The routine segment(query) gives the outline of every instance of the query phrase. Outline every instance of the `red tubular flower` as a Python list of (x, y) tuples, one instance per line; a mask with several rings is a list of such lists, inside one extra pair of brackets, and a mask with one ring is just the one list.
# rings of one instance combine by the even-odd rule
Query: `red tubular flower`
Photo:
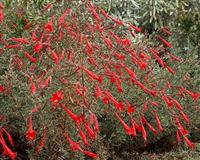
[(0, 2), (0, 9), (3, 9), (4, 7), (2, 2)]
[(97, 100), (102, 94), (102, 92), (99, 86), (96, 84), (95, 87), (95, 94), (94, 95)]
[(136, 81), (136, 77), (134, 71), (133, 71), (126, 66), (122, 63), (120, 63), (121, 65), (126, 71), (129, 75), (132, 80), (135, 81)]
[(169, 88), (170, 90), (171, 86), (171, 85), (169, 81), (167, 81), (167, 88)]
[(50, 21), (46, 24), (45, 24), (44, 28), (46, 32), (53, 32), (53, 31), (52, 23), (54, 16), (52, 16)]
[(42, 86), (41, 87), (42, 89), (47, 87), (51, 82), (52, 77), (50, 76), (48, 76), (44, 81)]
[(167, 70), (173, 75), (175, 75), (175, 71), (169, 66), (166, 66)]
[(35, 106), (31, 111), (31, 113), (34, 113), (39, 111), (42, 106), (43, 105), (37, 105), (39, 106)]
[(0, 93), (3, 92), (3, 87), (4, 86), (0, 85)]
[(66, 139), (70, 145), (70, 148), (74, 151), (78, 150), (79, 151), (83, 152), (83, 151), (78, 143), (74, 142), (66, 132), (63, 133)]
[(172, 98), (172, 103), (175, 104), (175, 105), (179, 111), (183, 110), (183, 109), (177, 100), (173, 99)]
[(94, 132), (98, 133), (99, 131), (99, 125), (97, 117), (93, 114), (94, 118)]
[(141, 70), (145, 70), (147, 66), (147, 63), (146, 62), (143, 62), (139, 63), (139, 66)]
[(82, 121), (82, 117), (80, 116), (75, 115), (72, 111), (71, 111), (63, 104), (61, 104), (61, 106), (70, 117), (76, 124), (81, 122)]
[(4, 17), (3, 11), (1, 9), (0, 11), (0, 23), (3, 21)]
[(131, 41), (127, 38), (129, 37), (127, 37), (124, 39), (120, 41), (122, 42), (124, 46), (130, 46), (131, 45)]
[(141, 130), (142, 132), (142, 136), (145, 142), (146, 142), (147, 138), (147, 134), (145, 129), (143, 125), (142, 119), (140, 119)]
[(91, 56), (88, 58), (88, 62), (92, 65), (97, 66), (95, 67), (99, 67), (99, 66), (95, 59), (93, 59), (95, 58)]
[(162, 31), (168, 35), (169, 37), (171, 34), (171, 32), (167, 29), (169, 28), (164, 27), (163, 26)]
[(92, 45), (90, 43), (87, 36), (84, 37), (87, 49), (88, 50), (86, 50), (88, 55), (91, 55), (93, 51)]
[(151, 124), (147, 122), (148, 123), (146, 123), (149, 129), (150, 129), (156, 136), (158, 132), (157, 131)]
[(25, 51), (24, 56), (30, 60), (31, 62), (36, 63), (37, 59), (30, 55), (30, 54), (26, 52)]
[(157, 92), (153, 90), (148, 90), (149, 94), (150, 94), (155, 97), (157, 96)]
[[(160, 66), (164, 68), (166, 65), (160, 57), (156, 54), (154, 54), (154, 58), (156, 59)], [(148, 50), (152, 53), (154, 53), (150, 51), (152, 50)]]
[(94, 120), (94, 114), (92, 113), (90, 113), (88, 124), (89, 126), (93, 124)]
[(62, 91), (59, 90), (57, 91), (53, 94), (52, 93), (52, 98), (51, 96), (50, 100), (54, 105), (58, 105), (56, 104), (64, 97), (64, 93), (63, 95)]
[(56, 64), (57, 65), (59, 61), (58, 55), (54, 52), (56, 51), (54, 51), (52, 50), (51, 54), (52, 52), (52, 57)]
[(12, 48), (18, 49), (20, 46), (20, 44), (15, 44), (13, 45), (6, 45), (5, 47), (8, 49), (14, 49)]
[(34, 31), (30, 32), (32, 38), (30, 39), (34, 42), (38, 41), (37, 40), (37, 39), (36, 35)]
[(161, 123), (155, 110), (153, 110), (154, 115), (156, 119), (156, 123), (158, 128), (161, 132), (164, 130), (161, 125)]
[(36, 87), (34, 82), (32, 80), (31, 85), (31, 91), (33, 95), (36, 93)]
[(114, 66), (113, 66), (115, 69), (117, 73), (117, 75), (118, 75), (123, 78), (124, 78), (122, 71), (121, 73), (121, 68), (118, 64), (114, 64)]
[(143, 103), (143, 107), (144, 111), (147, 111), (148, 107), (148, 101), (146, 101)]
[(62, 61), (65, 55), (65, 51), (63, 50), (60, 55), (59, 57), (59, 61)]
[(171, 58), (176, 61), (180, 62), (181, 60), (182, 59), (173, 55), (168, 52), (165, 53), (168, 54), (170, 57)]
[(120, 45), (121, 44), (121, 40), (118, 36), (113, 33), (115, 32), (109, 31), (109, 34), (114, 37), (115, 40), (117, 45)]
[[(42, 80), (46, 74), (46, 71), (44, 71), (41, 73), (41, 77), (40, 75), (38, 79), (37, 77), (37, 82), (39, 85), (42, 81)], [(29, 79), (31, 80), (30, 77)]]
[(112, 21), (119, 25), (123, 25), (125, 23), (123, 21), (116, 19), (112, 17), (109, 17)]
[(181, 110), (180, 109), (180, 113), (185, 122), (188, 124), (190, 123), (188, 118), (185, 113)]
[(81, 127), (78, 126), (79, 133), (80, 137), (83, 142), (85, 146), (89, 146), (88, 140), (87, 140), (86, 136), (82, 130)]
[(158, 133), (156, 129), (148, 122), (147, 121), (145, 117), (144, 118), (144, 114), (142, 117), (142, 121), (148, 126), (149, 130), (153, 132), (155, 135)]
[(134, 112), (135, 112), (135, 108), (132, 106), (131, 105), (127, 100), (125, 101), (127, 108), (127, 113), (130, 114)]
[(188, 133), (188, 132), (181, 124), (176, 114), (173, 116), (175, 116), (175, 120), (179, 131), (182, 135), (187, 135)]
[(101, 14), (106, 18), (108, 19), (109, 18), (111, 17), (104, 11), (106, 10), (100, 9)]
[(32, 52), (37, 53), (43, 48), (43, 45), (40, 43), (37, 43), (34, 47), (34, 51)]
[(84, 123), (84, 126), (86, 130), (87, 134), (90, 138), (91, 139), (95, 139), (96, 138), (96, 134), (94, 132), (89, 126), (88, 124)]
[(151, 105), (156, 106), (154, 107), (158, 107), (158, 103), (154, 101), (150, 101)]
[(134, 79), (133, 82), (142, 90), (147, 94), (149, 94), (155, 97), (157, 96), (157, 95), (156, 91), (147, 89), (143, 84), (136, 79)]
[(138, 66), (139, 66), (139, 62), (140, 63), (137, 57), (133, 56), (132, 55), (132, 59), (131, 57), (133, 63), (137, 65)]
[(107, 96), (111, 101), (116, 108), (116, 109), (120, 111), (124, 109), (124, 107), (122, 103), (121, 102), (117, 102), (110, 92), (107, 90), (105, 90), (105, 93)]
[(150, 94), (155, 97), (157, 96), (157, 92), (156, 91), (147, 89), (142, 83), (138, 81), (136, 77), (134, 72), (124, 65), (125, 64), (120, 63), (120, 64), (126, 71), (129, 75), (133, 83), (134, 83), (141, 89), (145, 92), (145, 93)]
[(129, 24), (131, 28), (132, 28), (137, 32), (141, 32), (141, 29), (137, 27), (130, 23)]
[(122, 125), (125, 131), (128, 135), (132, 135), (133, 134), (132, 130), (121, 118), (115, 111), (114, 114), (114, 115), (119, 121)]
[(0, 139), (4, 136), (1, 135), (3, 130), (3, 132), (5, 132), (9, 142), (13, 147), (14, 145), (14, 143), (12, 138), (10, 134), (9, 135), (9, 131), (8, 133), (4, 128), (0, 128)]
[(133, 30), (132, 32), (131, 29), (129, 29), (130, 33), (133, 38), (136, 38), (136, 36)]
[(132, 126), (131, 127), (131, 136), (132, 134), (135, 138), (137, 134), (136, 132), (136, 128), (138, 128), (138, 125), (137, 124), (131, 115), (132, 114), (128, 114), (130, 118)]
[(2, 137), (1, 135), (0, 138), (0, 142), (2, 145), (4, 152), (3, 151), (4, 156), (9, 156), (11, 160), (15, 160), (15, 159), (17, 155), (17, 153), (12, 151), (6, 144), (3, 138)]
[(70, 9), (66, 9), (64, 13), (63, 13), (59, 19), (59, 23), (61, 26), (64, 22), (65, 24), (65, 18), (67, 15), (68, 14), (73, 10)]
[(92, 158), (97, 158), (97, 155), (94, 153), (87, 151), (84, 150), (83, 153)]
[(92, 11), (94, 17), (97, 21), (101, 21), (101, 20), (94, 8), (93, 4), (89, 2), (88, 2), (90, 10)]
[(195, 147), (195, 145), (184, 135), (183, 134), (183, 138), (186, 143), (190, 149), (194, 149)]
[(23, 38), (19, 38), (14, 37), (7, 39), (18, 43), (30, 44), (30, 43), (27, 39)]
[(24, 26), (24, 30), (28, 30), (32, 25), (33, 23), (30, 22), (28, 23)]
[(125, 60), (125, 56), (115, 52), (112, 52), (115, 57), (120, 60), (123, 61)]
[(117, 79), (114, 83), (117, 89), (118, 93), (122, 93), (123, 91), (121, 85), (121, 84)]
[(33, 130), (32, 119), (32, 115), (30, 115), (29, 120), (29, 124), (28, 131), (26, 133), (26, 139), (29, 141), (33, 141), (35, 137), (35, 131)]
[(157, 36), (157, 37), (166, 47), (171, 48), (172, 46), (172, 45), (160, 36)]
[(101, 83), (102, 82), (102, 78), (98, 76), (94, 73), (91, 71), (90, 71), (87, 69), (81, 66), (79, 66), (84, 72), (88, 74), (91, 78), (100, 82)]
[(101, 36), (101, 37), (109, 50), (111, 50), (113, 47), (112, 41), (110, 39), (103, 36)]
[(184, 91), (192, 98), (193, 98), (194, 101), (198, 101), (196, 100), (200, 97), (200, 93), (194, 93), (188, 90), (183, 87), (180, 87), (180, 90)]
[(168, 106), (170, 108), (172, 108), (173, 103), (173, 99), (172, 101), (169, 100), (170, 96), (169, 99), (165, 94), (164, 88), (162, 91), (161, 89), (161, 97), (165, 102)]
[(162, 98), (166, 103), (169, 107), (170, 108), (172, 108), (173, 102), (174, 101), (170, 101), (165, 95), (162, 95)]
[(37, 152), (41, 151), (45, 144), (44, 144), (46, 139), (47, 127), (45, 127), (43, 133), (43, 134), (38, 146), (37, 145), (36, 149)]
[(63, 37), (63, 33), (62, 29), (59, 29), (58, 38), (59, 41), (61, 41)]
[(187, 135), (188, 133), (188, 132), (179, 122), (178, 124), (178, 128), (181, 134), (183, 135)]
[(159, 55), (159, 52), (155, 50), (152, 48), (148, 48), (148, 51), (152, 53), (154, 55)]
[(75, 89), (76, 93), (80, 96), (84, 96), (84, 92), (78, 88), (80, 87), (78, 83), (75, 84)]

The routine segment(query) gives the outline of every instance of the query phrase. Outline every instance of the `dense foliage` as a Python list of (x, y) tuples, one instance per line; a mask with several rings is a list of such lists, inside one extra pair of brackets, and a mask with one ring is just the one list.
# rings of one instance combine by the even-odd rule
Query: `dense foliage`
[[(198, 116), (199, 96), (199, 68), (198, 45), (199, 21), (186, 16), (193, 16), (183, 11), (182, 2), (178, 3), (153, 0), (145, 4), (146, 1), (131, 1), (108, 3), (69, 0), (65, 1), (35, 1), (8, 1), (0, 4), (0, 108), (0, 142), (2, 155), (11, 159), (27, 157), (35, 159), (59, 159), (87, 159), (87, 157), (105, 159), (111, 156), (108, 148), (124, 144), (138, 151), (143, 150), (143, 147), (171, 134), (174, 138), (171, 143), (175, 145), (185, 142), (190, 149), (195, 147), (188, 137), (190, 130), (195, 125), (194, 121)], [(175, 15), (168, 19), (172, 9), (165, 10), (173, 3), (173, 7), (177, 9)], [(196, 32), (195, 36), (190, 36), (192, 32)], [(126, 10), (122, 7), (131, 7)], [(177, 21), (172, 24), (172, 19)], [(146, 34), (147, 30), (152, 35)], [(131, 17), (135, 19), (133, 24)], [(188, 20), (195, 21), (189, 23)], [(162, 23), (165, 19), (169, 20)]]

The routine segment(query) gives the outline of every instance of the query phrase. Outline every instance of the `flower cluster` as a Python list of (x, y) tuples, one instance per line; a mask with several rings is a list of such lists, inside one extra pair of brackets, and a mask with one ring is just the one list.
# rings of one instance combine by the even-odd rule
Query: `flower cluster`
[[(124, 22), (109, 15), (101, 7), (96, 7), (88, 0), (80, 3), (83, 3), (75, 10), (73, 8), (67, 8), (59, 15), (52, 14), (51, 9), (53, 3), (48, 4), (44, 9), (44, 13), (50, 17), (45, 24), (36, 24), (32, 26), (31, 22), (24, 26), (24, 30), (27, 30), (29, 36), (25, 37), (7, 37), (1, 36), (0, 40), (3, 44), (3, 50), (6, 52), (12, 50), (16, 51), (11, 61), (13, 67), (26, 78), (32, 98), (36, 101), (38, 101), (37, 105), (30, 109), (28, 128), (26, 133), (26, 139), (31, 142), (37, 141), (37, 131), (34, 127), (34, 121), (33, 114), (42, 114), (41, 109), (43, 105), (49, 106), (53, 106), (53, 110), (47, 107), (42, 108), (53, 112), (60, 111), (69, 118), (62, 118), (73, 125), (79, 138), (76, 143), (70, 135), (70, 130), (66, 131), (69, 128), (62, 128), (63, 135), (71, 150), (80, 152), (93, 158), (98, 157), (97, 154), (89, 151), (92, 144), (98, 137), (99, 129), (99, 125), (98, 116), (94, 115), (100, 109), (97, 103), (101, 103), (105, 110), (109, 111), (119, 122), (127, 135), (136, 137), (137, 135), (141, 135), (146, 143), (148, 139), (148, 133), (151, 132), (156, 136), (160, 132), (164, 132), (165, 128), (160, 117), (160, 110), (166, 109), (172, 118), (172, 122), (177, 131), (177, 141), (180, 141), (180, 135), (190, 148), (194, 147), (187, 137), (188, 131), (184, 128), (190, 124), (189, 119), (185, 113), (185, 106), (182, 106), (180, 100), (190, 96), (196, 104), (200, 96), (200, 93), (189, 91), (186, 86), (178, 86), (173, 83), (173, 79), (176, 75), (176, 68), (172, 68), (172, 64), (180, 62), (182, 59), (170, 53), (168, 50), (174, 46), (163, 37), (168, 37), (172, 34), (166, 27), (162, 29), (161, 34), (157, 36), (159, 47), (155, 47), (141, 43), (137, 43), (137, 34), (142, 35), (142, 30), (133, 24)], [(38, 146), (35, 151), (40, 152), (45, 146), (45, 141), (48, 134), (48, 126), (44, 126), (44, 130)], [(8, 149), (2, 136), (2, 132), (6, 130), (1, 130), (0, 142), (4, 149), (4, 153), (13, 159), (17, 156)], [(0, 85), (0, 93), (9, 95), (9, 83), (5, 83), (5, 90), (3, 85)], [(3, 21), (2, 5), (0, 3), (0, 22)], [(155, 122), (150, 122), (146, 115), (148, 114)], [(161, 52), (164, 53), (169, 61), (163, 59)], [(130, 119), (130, 125), (124, 121)], [(81, 13), (83, 8), (86, 13)]]

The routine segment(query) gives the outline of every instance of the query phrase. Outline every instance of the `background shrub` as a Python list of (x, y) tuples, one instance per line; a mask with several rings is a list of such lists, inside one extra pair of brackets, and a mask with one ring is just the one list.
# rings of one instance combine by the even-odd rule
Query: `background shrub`
[[(2, 108), (0, 114), (4, 117), (0, 124), (9, 131), (14, 138), (16, 145), (12, 150), (17, 152), (19, 157), (27, 157), (37, 159), (45, 158), (54, 159), (83, 159), (90, 157), (108, 158), (113, 156), (108, 149), (113, 147), (115, 151), (132, 149), (141, 152), (150, 147), (156, 142), (163, 139), (169, 142), (172, 147), (178, 144), (175, 140), (175, 135), (179, 135), (189, 147), (193, 149), (193, 145), (187, 138), (186, 128), (194, 128), (195, 123), (189, 123), (188, 119), (192, 120), (198, 117), (199, 94), (198, 89), (199, 82), (198, 77), (199, 73), (198, 48), (185, 48), (185, 45), (181, 45), (177, 35), (183, 36), (175, 26), (181, 25), (185, 31), (184, 19), (179, 20), (168, 28), (163, 26), (162, 20), (167, 19), (172, 10), (163, 10), (160, 18), (156, 18), (152, 10), (160, 11), (161, 7), (171, 5), (162, 1), (155, 1), (152, 5), (146, 4), (146, 8), (151, 11), (141, 14), (140, 6), (145, 5), (143, 1), (138, 2), (130, 1), (125, 3), (132, 3), (134, 15), (143, 16), (144, 20), (136, 20), (135, 23), (144, 29), (150, 26), (152, 35), (144, 35), (135, 24), (129, 24), (131, 16), (127, 9), (128, 18), (122, 13), (122, 21), (115, 17), (120, 15), (116, 12), (117, 2), (113, 8), (113, 4), (103, 5), (100, 2), (97, 6), (88, 1), (55, 1), (51, 2), (45, 1), (22, 1), (18, 2), (10, 1), (4, 4), (1, 26), (0, 61), (1, 66), (0, 75), (0, 83), (3, 88), (0, 97)], [(110, 14), (115, 13), (111, 16), (103, 14), (100, 6)], [(177, 19), (186, 13), (177, 10)], [(197, 46), (192, 41), (186, 44)], [(136, 138), (132, 128), (136, 129), (137, 136)], [(84, 134), (89, 144), (83, 140)], [(120, 4), (118, 12), (123, 11)], [(193, 29), (186, 28), (188, 32)], [(189, 36), (185, 39), (195, 38)], [(169, 105), (164, 101), (169, 100)], [(16, 141), (19, 136), (21, 141)], [(17, 145), (23, 143), (23, 147)], [(135, 123), (131, 121), (134, 117)], [(127, 136), (127, 132), (132, 136)]]

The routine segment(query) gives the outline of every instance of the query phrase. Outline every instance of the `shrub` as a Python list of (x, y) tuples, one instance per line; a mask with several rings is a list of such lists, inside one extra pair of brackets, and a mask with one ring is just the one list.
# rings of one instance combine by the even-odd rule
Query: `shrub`
[[(169, 52), (173, 45), (165, 39), (171, 36), (171, 32), (164, 27), (156, 38), (157, 44), (152, 43), (141, 33), (141, 29), (133, 24), (124, 22), (108, 15), (105, 11), (98, 6), (94, 6), (90, 1), (68, 1), (47, 3), (44, 7), (41, 3), (39, 9), (29, 6), (22, 8), (14, 3), (12, 8), (2, 8), (0, 49), (1, 69), (0, 74), (2, 115), (7, 117), (3, 125), (9, 130), (8, 122), (13, 123), (12, 118), (16, 121), (15, 128), (24, 142), (28, 143), (28, 156), (38, 160), (42, 157), (53, 159), (60, 157), (71, 159), (76, 158), (83, 159), (85, 155), (94, 158), (101, 156), (100, 150), (104, 134), (114, 143), (122, 141), (125, 137), (122, 132), (138, 139), (141, 144), (141, 137), (148, 144), (153, 134), (156, 138), (165, 131), (176, 133), (178, 143), (182, 138), (191, 149), (194, 145), (187, 137), (188, 132), (185, 128), (190, 126), (189, 117), (185, 114), (186, 110), (191, 113), (194, 109), (185, 105), (189, 102), (191, 106), (197, 105), (200, 94), (193, 89), (189, 91), (188, 86), (189, 77), (182, 73), (185, 61)], [(109, 129), (117, 132), (108, 135)], [(106, 131), (105, 124), (111, 126)], [(1, 137), (1, 143), (4, 147), (3, 138)], [(8, 155), (3, 147), (5, 156)], [(110, 124), (104, 121), (109, 120)]]

